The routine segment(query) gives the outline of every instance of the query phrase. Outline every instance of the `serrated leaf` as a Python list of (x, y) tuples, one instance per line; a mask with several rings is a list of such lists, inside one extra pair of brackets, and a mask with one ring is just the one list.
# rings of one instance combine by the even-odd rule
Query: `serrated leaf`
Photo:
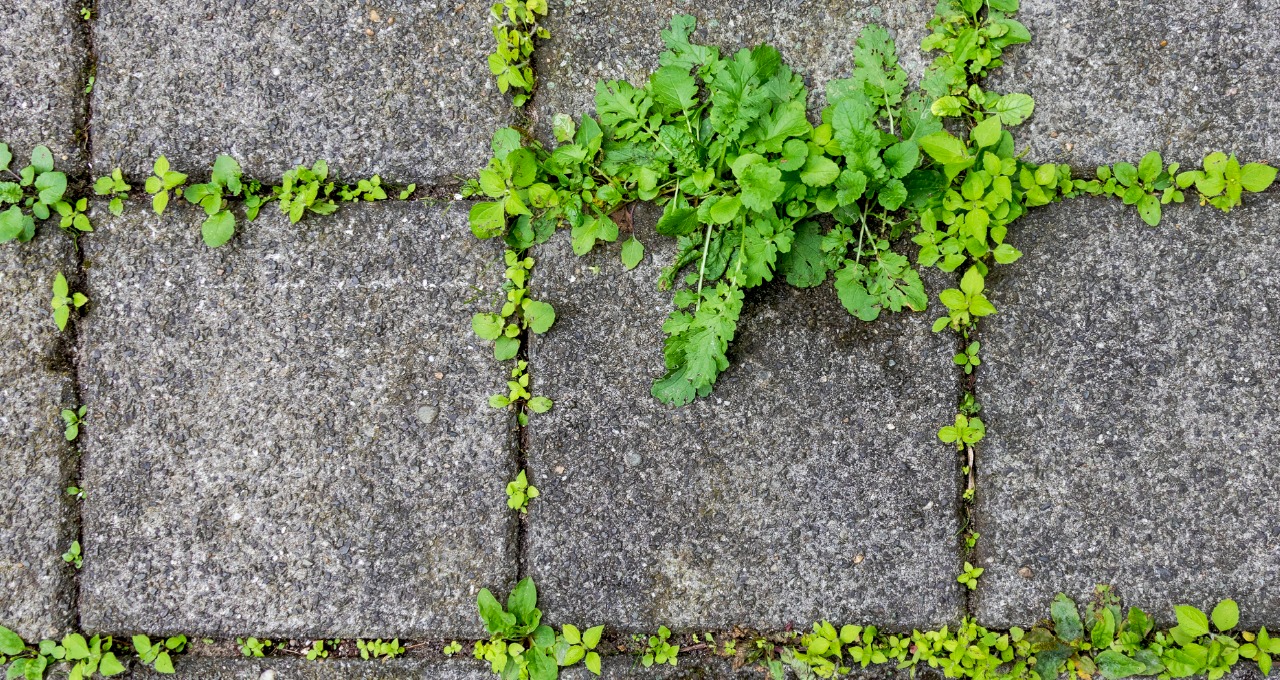
[(1012, 127), (1022, 123), (1034, 113), (1034, 99), (1028, 95), (1019, 93), (1012, 93), (1001, 96), (990, 109), (997, 115), (1004, 126)]
[(1208, 618), (1203, 612), (1194, 606), (1184, 605), (1179, 605), (1174, 607), (1178, 622), (1178, 628), (1187, 635), (1194, 638), (1209, 634)]
[(825, 187), (836, 181), (841, 171), (838, 165), (831, 159), (823, 155), (813, 155), (808, 157), (806, 162), (800, 173), (800, 179), (806, 185), (812, 187)]
[(1051, 615), (1055, 625), (1055, 632), (1058, 638), (1069, 643), (1075, 642), (1083, 638), (1083, 626), (1079, 614), (1076, 603), (1064, 594), (1058, 593), (1051, 605)]

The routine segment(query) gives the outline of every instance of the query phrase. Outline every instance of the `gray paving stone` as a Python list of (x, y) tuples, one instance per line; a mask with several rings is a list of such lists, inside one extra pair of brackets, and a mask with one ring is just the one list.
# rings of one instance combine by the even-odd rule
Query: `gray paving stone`
[(984, 574), (977, 599), (979, 619), (987, 626), (1023, 625), (1047, 616), (1050, 599), (1060, 590), (1081, 599), (1098, 583), (1112, 583), (1126, 600), (1170, 620), (1175, 603), (1207, 607), (1228, 596), (1239, 601), (1246, 626), (1280, 623), (1280, 595), (1268, 586), (1280, 575), (1280, 527), (1273, 510), (1280, 502), (1280, 473), (1273, 460), (1280, 440), (1280, 381), (1275, 368), (1280, 349), (1280, 268), (1272, 254), (1280, 245), (1276, 217), (1280, 202), (1271, 193), (1226, 216), (1208, 208), (1185, 206), (1167, 210), (1161, 228), (1148, 229), (1129, 207), (1086, 198), (1031, 214), (1011, 238), (1026, 256), (1014, 265), (998, 269), (989, 289), (1000, 313), (983, 322), (983, 363), (978, 389), (989, 431), (979, 453), (979, 544)]
[(418, 202), (347, 206), (334, 215), (293, 225), (272, 209), (220, 250), (199, 244), (200, 213), (184, 205), (161, 218), (137, 208), (114, 220), (97, 208), (98, 231), (84, 244), (94, 311), (81, 333), (81, 390), (98, 418), (84, 442), (86, 564), (81, 583), (81, 620), (88, 631), (180, 632), (218, 637), (473, 637), (483, 632), (473, 607), (479, 587), (506, 589), (515, 584), (515, 525), (501, 489), (515, 472), (510, 418), (486, 405), (487, 396), (503, 386), (504, 373), (470, 336), (469, 317), (495, 295), (502, 276), (493, 244), (478, 244), (465, 228), (467, 204), (438, 208)]
[(70, 625), (72, 606), (71, 570), (60, 557), (75, 538), (74, 507), (63, 491), (74, 477), (75, 462), (64, 438), (59, 414), (60, 408), (75, 408), (74, 385), (70, 370), (69, 335), (59, 334), (49, 308), (51, 284), (59, 270), (74, 278), (76, 265), (69, 238), (45, 226), (29, 244), (13, 242), (0, 246), (0, 624), (33, 641), (62, 634)]
[[(728, 371), (722, 375), (713, 396), (683, 409), (668, 409), (650, 396), (650, 383), (663, 373), (660, 326), (671, 305), (670, 294), (655, 290), (659, 269), (652, 257), (631, 273), (622, 273), (616, 246), (577, 260), (562, 234), (542, 249), (532, 282), (537, 296), (557, 307), (557, 325), (531, 346), (535, 391), (557, 400), (556, 408), (530, 423), (528, 457), (531, 479), (543, 491), (529, 515), (525, 560), (540, 589), (542, 608), (550, 619), (639, 630), (748, 626), (770, 630), (823, 618), (903, 627), (940, 625), (958, 617), (962, 598), (955, 582), (957, 466), (953, 452), (933, 438), (937, 428), (951, 418), (958, 387), (949, 338), (929, 333), (930, 314), (903, 316), (867, 326), (847, 315), (830, 288), (802, 291), (778, 284), (749, 295)], [(637, 219), (642, 239), (661, 264), (673, 256), (673, 243), (652, 233), (653, 211)]]
[(89, 63), (85, 29), (77, 11), (84, 3), (68, 0), (6, 0), (0, 4), (0, 142), (8, 142), (16, 159), (26, 159), (34, 145), (45, 144), (54, 153), (56, 166), (69, 175), (83, 175), (85, 159), (80, 143), (85, 111), (85, 73)]
[(1154, 148), (1183, 163), (1198, 162), (1209, 150), (1235, 151), (1250, 160), (1280, 160), (1280, 105), (1276, 104), (1274, 83), (1280, 80), (1280, 0), (1241, 2), (1234, 0), (1089, 0), (1067, 3), (1050, 0), (1023, 0), (1018, 17), (1032, 32), (1032, 42), (1008, 49), (1006, 64), (989, 83), (997, 91), (1022, 91), (1036, 98), (1036, 113), (1018, 135), (1019, 145), (1031, 144), (1032, 159), (1064, 161), (1090, 168), (1104, 162), (1135, 161)]
[(625, 79), (639, 85), (658, 67), (658, 57), (665, 48), (660, 36), (674, 14), (691, 14), (699, 18), (698, 41), (721, 47), (721, 54), (766, 42), (778, 48), (792, 70), (805, 76), (816, 106), (828, 80), (848, 76), (853, 66), (853, 48), (858, 34), (867, 23), (881, 24), (895, 36), (901, 61), (916, 82), (928, 62), (918, 48), (935, 3), (928, 0), (882, 3), (865, 0), (769, 0), (765, 2), (694, 2), (678, 0), (638, 3), (621, 0), (569, 0), (563, 8), (554, 5), (546, 23), (552, 35), (537, 50), (539, 89), (535, 104), (542, 133), (549, 138), (549, 122), (555, 113), (579, 114), (594, 111), (595, 83), (600, 80)]
[(384, 180), (404, 183), (449, 181), (454, 174), (469, 174), (485, 163), (491, 131), (512, 119), (507, 98), (498, 93), (485, 61), (493, 39), (487, 26), (488, 1), (391, 0), (374, 4), (354, 4), (337, 0), (314, 0), (277, 4), (250, 0), (213, 8), (199, 2), (168, 2), (161, 0), (101, 0), (94, 30), (99, 61), (98, 84), (93, 93), (93, 160), (101, 169), (120, 165), (129, 173), (146, 174), (158, 154), (166, 154), (175, 169), (206, 175), (216, 153), (229, 153), (239, 159), (249, 176), (273, 180), (298, 162), (328, 159), (331, 169), (346, 178), (380, 173)]
[(181, 658), (175, 663), (176, 675), (163, 675), (146, 668), (135, 670), (130, 677), (135, 680), (170, 678), (177, 680), (267, 680), (272, 678), (268, 671), (274, 672), (274, 680), (490, 680), (494, 677), (481, 662), (469, 659), (430, 661), (403, 658), (390, 661), (341, 660), (309, 661), (302, 659), (278, 658), (243, 659)]

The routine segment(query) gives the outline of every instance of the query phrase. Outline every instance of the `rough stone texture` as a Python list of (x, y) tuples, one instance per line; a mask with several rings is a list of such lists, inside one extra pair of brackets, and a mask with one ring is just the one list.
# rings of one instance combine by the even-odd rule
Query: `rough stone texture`
[(1036, 98), (1036, 113), (1016, 134), (1020, 144), (1031, 143), (1032, 159), (1064, 161), (1087, 168), (1121, 160), (1136, 161), (1153, 148), (1184, 164), (1197, 163), (1209, 150), (1235, 151), (1248, 160), (1280, 160), (1280, 105), (1276, 104), (1274, 84), (1280, 80), (1280, 32), (1275, 29), (1280, 12), (1280, 0), (1089, 0), (1066, 3), (1055, 0), (1023, 0), (1018, 17), (1032, 32), (1032, 43), (1008, 49), (1005, 64), (988, 83), (994, 91), (1023, 91)]
[(130, 677), (135, 680), (171, 678), (175, 680), (265, 680), (271, 676), (263, 676), (268, 671), (274, 672), (274, 680), (490, 680), (495, 677), (483, 663), (468, 659), (441, 661), (428, 661), (404, 658), (389, 661), (340, 660), (312, 661), (284, 658), (238, 659), (180, 659), (175, 665), (176, 675), (161, 675), (148, 668), (135, 670)]
[[(647, 668), (641, 667), (634, 656), (608, 657), (603, 661), (601, 678), (612, 680), (762, 680), (771, 677), (760, 665), (749, 665), (735, 670), (729, 660), (711, 657), (700, 657), (690, 658), (683, 651), (676, 667), (666, 665)], [(862, 680), (905, 680), (910, 677), (910, 671), (896, 671), (893, 665), (878, 665), (865, 669), (855, 668), (852, 673), (840, 677)], [(592, 680), (596, 677), (579, 664), (561, 672), (561, 677), (567, 680)], [(925, 666), (916, 669), (916, 676), (924, 680), (941, 680), (941, 675), (937, 671)], [(797, 676), (788, 668), (784, 676), (790, 680)]]
[(696, 38), (700, 43), (718, 46), (723, 54), (764, 43), (777, 47), (792, 70), (805, 76), (815, 105), (820, 105), (827, 80), (849, 76), (853, 66), (853, 47), (859, 33), (868, 22), (882, 25), (895, 36), (902, 64), (917, 82), (927, 61), (917, 49), (936, 1), (926, 0), (886, 3), (863, 0), (770, 0), (766, 2), (694, 2), (678, 0), (638, 3), (621, 0), (569, 0), (563, 9), (557, 3), (546, 22), (552, 37), (540, 45), (536, 54), (540, 84), (535, 104), (543, 134), (549, 137), (549, 122), (555, 113), (581, 114), (594, 111), (595, 83), (600, 80), (625, 79), (640, 85), (658, 65), (658, 57), (665, 48), (660, 35), (675, 14), (692, 14), (700, 20)]
[(533, 418), (528, 429), (530, 475), (543, 494), (530, 511), (524, 558), (541, 591), (540, 605), (550, 619), (634, 630), (744, 626), (771, 629), (814, 620), (873, 621), (888, 628), (941, 625), (958, 617), (962, 598), (955, 581), (957, 468), (954, 452), (934, 439), (937, 427), (951, 419), (958, 388), (950, 338), (929, 333), (930, 315), (903, 315), (864, 325), (845, 313), (830, 286), (804, 292), (776, 284), (751, 293), (730, 356), (732, 363), (711, 397), (682, 409), (667, 408), (650, 396), (650, 382), (663, 373), (661, 324), (671, 306), (670, 294), (655, 290), (660, 267), (673, 256), (673, 241), (652, 234), (655, 211), (645, 211), (640, 237), (655, 254), (630, 273), (623, 273), (616, 244), (579, 260), (561, 236), (543, 248), (533, 279), (535, 295), (556, 306), (558, 322), (531, 347), (535, 391), (558, 400), (552, 412)]
[(1010, 238), (1026, 255), (1017, 264), (997, 269), (989, 293), (1000, 313), (984, 321), (982, 370), (978, 389), (988, 427), (978, 466), (980, 552), (985, 572), (977, 598), (980, 620), (988, 626), (1024, 625), (1047, 616), (1050, 600), (1059, 590), (1081, 599), (1098, 583), (1112, 583), (1128, 601), (1172, 621), (1172, 605), (1188, 603), (1207, 608), (1226, 596), (1239, 601), (1245, 626), (1280, 624), (1280, 595), (1268, 586), (1280, 575), (1280, 527), (1273, 510), (1280, 502), (1280, 471), (1273, 462), (1280, 439), (1280, 380), (1275, 369), (1280, 349), (1280, 268), (1272, 254), (1280, 245), (1276, 216), (1280, 200), (1246, 196), (1247, 206), (1228, 215), (1190, 205), (1167, 210), (1160, 229), (1147, 228), (1131, 208), (1098, 199), (1079, 199), (1027, 217)]
[(205, 175), (217, 153), (228, 153), (240, 160), (249, 176), (272, 180), (297, 163), (326, 159), (341, 178), (378, 174), (395, 183), (445, 181), (484, 165), (492, 131), (512, 119), (507, 97), (499, 94), (484, 60), (493, 43), (487, 27), (489, 2), (478, 0), (461, 2), (392, 0), (355, 4), (338, 0), (309, 0), (280, 4), (251, 0), (212, 7), (159, 0), (101, 0), (94, 30), (99, 59), (98, 82), (93, 94), (93, 160), (101, 169), (119, 165), (132, 174), (149, 174), (154, 157), (165, 153), (175, 169)]
[(0, 244), (0, 622), (30, 641), (62, 634), (70, 624), (72, 596), (71, 571), (60, 557), (75, 538), (74, 507), (63, 491), (74, 476), (74, 460), (64, 438), (59, 410), (76, 407), (68, 343), (73, 328), (60, 335), (49, 308), (50, 291), (56, 272), (63, 271), (75, 278), (75, 261), (70, 241), (55, 229), (41, 228), (32, 242)]
[(87, 44), (78, 11), (85, 3), (68, 0), (4, 0), (0, 5), (0, 141), (9, 143), (16, 160), (26, 161), (33, 146), (44, 144), (54, 153), (57, 169), (72, 175), (83, 175), (85, 159), (79, 140), (85, 112), (85, 70), (88, 64)]
[(220, 637), (471, 637), (483, 634), (473, 604), (479, 588), (509, 589), (515, 582), (514, 521), (500, 490), (515, 472), (510, 416), (486, 406), (487, 395), (503, 387), (503, 371), (470, 334), (469, 316), (490, 306), (501, 283), (500, 251), (466, 232), (466, 203), (439, 208), (417, 203), (346, 206), (335, 215), (294, 224), (271, 209), (221, 249), (209, 250), (198, 241), (202, 213), (183, 206), (158, 218), (147, 210), (130, 210), (120, 219), (96, 209), (97, 232), (84, 245), (94, 311), (81, 333), (81, 390), (97, 419), (84, 441), (86, 565), (81, 584), (81, 618), (87, 630), (169, 632)]

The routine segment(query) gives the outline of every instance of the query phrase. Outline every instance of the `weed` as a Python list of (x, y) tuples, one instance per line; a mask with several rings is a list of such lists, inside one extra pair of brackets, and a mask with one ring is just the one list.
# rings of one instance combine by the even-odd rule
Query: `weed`
[(446, 657), (450, 657), (462, 651), (462, 646), (456, 639), (444, 646), (442, 652)]
[(70, 293), (68, 283), (63, 273), (57, 272), (52, 287), (51, 307), (55, 322), (60, 331), (65, 329), (72, 311), (81, 309), (88, 301), (88, 297), (79, 292)]
[(966, 561), (963, 566), (963, 571), (956, 579), (959, 583), (965, 586), (970, 590), (976, 590), (979, 577), (986, 571), (982, 568), (975, 567), (970, 563)]
[(974, 341), (967, 346), (964, 351), (955, 355), (953, 359), (954, 363), (962, 367), (966, 375), (972, 374), (973, 370), (982, 363), (979, 356), (980, 342)]
[(70, 442), (75, 440), (79, 433), (79, 428), (82, 423), (87, 412), (87, 405), (82, 405), (76, 410), (62, 409), (60, 415), (65, 424), (64, 433), (66, 441)]
[(166, 157), (162, 155), (155, 160), (153, 167), (153, 175), (147, 178), (144, 188), (147, 193), (153, 196), (152, 205), (154, 211), (161, 216), (170, 202), (170, 191), (177, 192), (186, 182), (188, 178), (186, 174), (170, 170), (170, 166)]
[(109, 176), (104, 176), (97, 179), (93, 186), (94, 193), (99, 196), (110, 196), (108, 208), (112, 215), (119, 216), (123, 213), (123, 199), (127, 198), (132, 187), (124, 181), (121, 170), (117, 166)]
[(492, 5), (490, 13), (493, 34), (497, 44), (494, 52), (489, 55), (488, 62), (491, 72), (495, 76), (500, 92), (513, 91), (513, 105), (520, 108), (527, 102), (534, 88), (534, 75), (532, 67), (532, 57), (535, 38), (545, 39), (550, 36), (547, 30), (538, 25), (539, 17), (547, 14), (547, 0), (503, 0)]
[(524, 578), (508, 597), (505, 609), (486, 588), (481, 590), (478, 599), (479, 613), (491, 637), (475, 643), (474, 656), (489, 663), (491, 670), (505, 678), (527, 678), (531, 680), (555, 680), (561, 667), (572, 666), (581, 660), (593, 674), (600, 675), (600, 657), (594, 650), (603, 631), (603, 625), (580, 632), (576, 626), (566, 625), (558, 636), (551, 627), (541, 624), (541, 612), (537, 607), (537, 591), (532, 579)]
[(645, 667), (668, 664), (675, 667), (678, 663), (678, 657), (680, 645), (670, 645), (671, 631), (665, 626), (660, 626), (656, 635), (648, 636), (647, 640), (641, 636), (636, 636), (636, 641), (647, 642), (647, 645), (641, 654), (640, 661), (641, 665)]
[(357, 640), (357, 646), (361, 658), (367, 660), (371, 658), (378, 658), (389, 659), (404, 654), (406, 649), (398, 643), (398, 638), (385, 642), (380, 639), (368, 641), (361, 639)]
[(526, 471), (522, 470), (513, 481), (506, 485), (506, 493), (508, 497), (508, 507), (523, 514), (527, 514), (529, 501), (538, 497), (540, 493), (536, 487), (527, 482)]
[(77, 541), (73, 541), (69, 549), (61, 556), (64, 562), (73, 566), (78, 570), (82, 568), (83, 564), (83, 556), (81, 550), (81, 544)]
[(246, 657), (263, 657), (273, 643), (270, 639), (259, 639), (252, 636), (247, 638), (236, 638), (235, 640), (240, 649), (241, 654)]
[(180, 654), (186, 649), (187, 639), (185, 635), (178, 635), (159, 640), (153, 643), (147, 635), (134, 635), (131, 640), (140, 663), (145, 666), (150, 666), (157, 672), (163, 674), (174, 674), (172, 655)]

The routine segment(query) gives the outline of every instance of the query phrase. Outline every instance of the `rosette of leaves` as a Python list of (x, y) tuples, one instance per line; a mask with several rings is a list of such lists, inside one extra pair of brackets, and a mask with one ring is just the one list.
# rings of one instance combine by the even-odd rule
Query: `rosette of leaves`
[(565, 625), (558, 636), (554, 629), (541, 623), (542, 612), (537, 608), (537, 590), (531, 578), (525, 578), (511, 591), (505, 609), (488, 589), (481, 589), (477, 602), (480, 616), (490, 635), (489, 639), (475, 642), (474, 656), (488, 662), (492, 671), (506, 680), (556, 680), (560, 669), (584, 661), (591, 672), (600, 675), (600, 658), (594, 650), (599, 641), (604, 626), (599, 626), (580, 633), (576, 626)]
[(43, 145), (34, 147), (28, 164), (15, 173), (10, 167), (13, 158), (8, 145), (0, 142), (0, 173), (6, 173), (13, 181), (0, 181), (0, 207), (10, 205), (0, 212), (0, 243), (16, 240), (23, 242), (31, 241), (35, 233), (35, 220), (46, 220), (55, 212), (72, 215), (63, 227), (74, 233), (78, 231), (92, 231), (82, 206), (77, 210), (75, 205), (63, 200), (68, 186), (65, 173), (55, 171), (52, 153)]
[(329, 197), (335, 187), (335, 182), (326, 182), (328, 175), (327, 161), (317, 160), (311, 168), (301, 165), (284, 173), (281, 185), (273, 188), (274, 197), (278, 200), (281, 211), (288, 215), (291, 223), (297, 223), (307, 211), (322, 215), (329, 215), (337, 210), (337, 203)]
[(163, 214), (169, 203), (171, 191), (176, 192), (188, 179), (187, 175), (170, 169), (170, 165), (166, 157), (162, 155), (155, 160), (153, 167), (153, 175), (147, 178), (144, 188), (147, 193), (152, 195), (152, 202), (153, 210), (159, 215)]
[(104, 176), (97, 179), (93, 185), (94, 193), (99, 196), (110, 196), (108, 208), (112, 215), (121, 216), (124, 207), (123, 199), (127, 197), (132, 187), (124, 181), (121, 170), (117, 166), (109, 176)]

